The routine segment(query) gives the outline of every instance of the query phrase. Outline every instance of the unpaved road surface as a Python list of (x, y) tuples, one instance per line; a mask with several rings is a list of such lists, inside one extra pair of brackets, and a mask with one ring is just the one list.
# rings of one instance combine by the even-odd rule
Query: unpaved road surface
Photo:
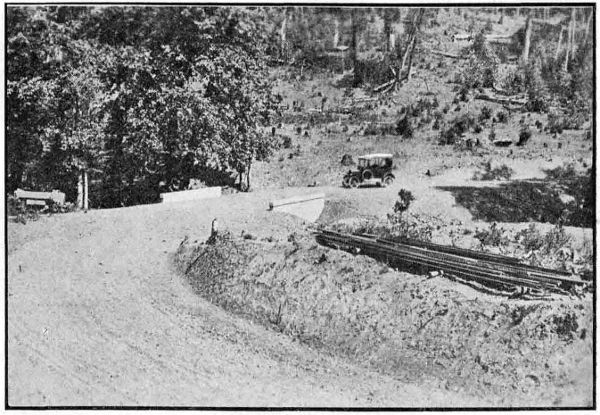
[(213, 200), (58, 215), (24, 225), (9, 223), (8, 291), (8, 404), (13, 406), (84, 405), (200, 406), (391, 406), (395, 407), (486, 406), (484, 402), (426, 384), (412, 385), (362, 369), (338, 358), (315, 351), (241, 317), (231, 315), (194, 295), (184, 280), (174, 272), (169, 258), (185, 235), (195, 238), (206, 238), (212, 219), (218, 217), (222, 226), (237, 232), (244, 230), (260, 236), (285, 235), (302, 225), (292, 217), (265, 211), (269, 199), (298, 193), (298, 189), (232, 195)]

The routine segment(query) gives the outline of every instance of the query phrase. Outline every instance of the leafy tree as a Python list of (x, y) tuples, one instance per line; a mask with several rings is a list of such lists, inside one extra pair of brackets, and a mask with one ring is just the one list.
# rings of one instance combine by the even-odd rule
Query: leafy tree
[(104, 206), (124, 205), (155, 199), (161, 182), (177, 182), (184, 185), (203, 168), (234, 172), (245, 179), (245, 188), (250, 185), (250, 168), (254, 160), (268, 157), (277, 143), (269, 136), (262, 133), (260, 126), (269, 120), (277, 105), (265, 76), (264, 33), (259, 11), (255, 9), (186, 7), (182, 8), (119, 8), (11, 7), (8, 11), (8, 116), (7, 137), (9, 152), (10, 190), (20, 185), (24, 176), (28, 186), (39, 187), (39, 178), (45, 178), (46, 186), (73, 189), (78, 169), (94, 169), (105, 189), (111, 189), (99, 203)]

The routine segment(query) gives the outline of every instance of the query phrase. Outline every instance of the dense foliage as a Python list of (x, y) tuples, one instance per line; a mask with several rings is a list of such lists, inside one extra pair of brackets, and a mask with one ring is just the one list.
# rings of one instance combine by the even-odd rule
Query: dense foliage
[(209, 171), (233, 172), (248, 187), (252, 162), (269, 156), (275, 145), (271, 136), (262, 133), (260, 126), (269, 120), (276, 108), (276, 101), (265, 76), (264, 33), (258, 11), (244, 8), (156, 7), (8, 7), (7, 14), (7, 102), (8, 191), (22, 186), (40, 189), (59, 188), (73, 198), (80, 169), (90, 171), (100, 193), (96, 197), (98, 206), (117, 206), (155, 200), (160, 190), (183, 188), (193, 178)]

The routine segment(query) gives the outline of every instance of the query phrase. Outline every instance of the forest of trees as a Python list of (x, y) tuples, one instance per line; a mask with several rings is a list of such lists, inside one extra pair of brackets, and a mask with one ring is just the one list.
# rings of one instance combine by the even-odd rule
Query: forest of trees
[[(348, 47), (347, 70), (353, 70), (353, 87), (369, 84), (372, 92), (382, 94), (399, 89), (410, 76), (415, 53), (424, 53), (423, 43), (428, 37), (427, 28), (439, 26), (436, 8), (250, 7), (81, 7), (64, 6), (10, 7), (6, 15), (6, 91), (7, 191), (23, 188), (64, 191), (70, 201), (76, 198), (78, 178), (85, 170), (95, 185), (93, 207), (119, 206), (156, 201), (160, 191), (183, 189), (195, 177), (236, 177), (241, 190), (249, 188), (252, 162), (268, 158), (278, 146), (277, 139), (262, 126), (273, 125), (278, 118), (279, 102), (268, 81), (268, 65), (328, 67), (331, 62), (320, 60), (325, 51)], [(528, 15), (527, 25), (517, 35), (517, 45), (522, 54), (518, 67), (501, 78), (497, 70), (503, 59), (485, 42), (484, 21), (470, 24), (475, 40), (465, 52), (466, 63), (461, 82), (466, 89), (500, 86), (513, 93), (527, 93), (531, 111), (547, 111), (552, 107), (568, 107), (575, 114), (590, 114), (593, 92), (593, 62), (592, 9), (528, 9), (504, 8), (501, 16)], [(554, 16), (563, 16), (568, 25), (567, 32), (544, 21)], [(543, 21), (530, 31), (534, 18)]]
[(247, 179), (253, 160), (268, 156), (273, 147), (271, 139), (260, 132), (260, 124), (269, 122), (277, 103), (266, 80), (262, 19), (255, 11), (239, 8), (169, 8), (9, 7), (7, 15), (7, 191), (23, 186), (38, 189), (60, 188), (73, 201), (79, 171), (86, 170), (101, 183), (99, 206), (117, 206), (143, 202), (145, 198), (156, 199), (159, 186), (179, 185), (201, 170), (234, 172)]

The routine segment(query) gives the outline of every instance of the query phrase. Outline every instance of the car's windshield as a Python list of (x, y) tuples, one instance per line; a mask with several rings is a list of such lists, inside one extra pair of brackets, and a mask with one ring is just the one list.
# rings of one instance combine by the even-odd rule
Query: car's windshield
[(368, 167), (369, 165), (369, 160), (363, 158), (359, 158), (358, 162), (358, 166), (361, 167)]

